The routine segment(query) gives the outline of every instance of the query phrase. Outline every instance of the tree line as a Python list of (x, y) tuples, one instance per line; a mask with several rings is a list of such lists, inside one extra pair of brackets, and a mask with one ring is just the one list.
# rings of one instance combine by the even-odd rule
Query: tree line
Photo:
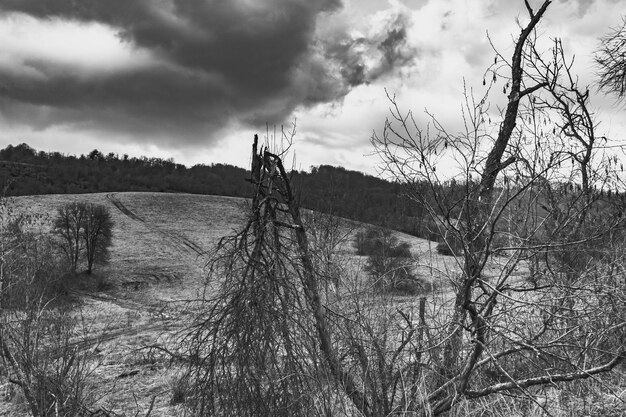
[(172, 159), (150, 158), (143, 156), (138, 158), (110, 153), (106, 155), (97, 150), (78, 157), (54, 152), (38, 151), (23, 143), (16, 146), (10, 145), (0, 151), (0, 174), (10, 182), (6, 191), (7, 196), (46, 194), (73, 194), (122, 191), (181, 192), (200, 194), (211, 194), (237, 196), (246, 195), (240, 184), (246, 173), (244, 169), (222, 164), (206, 165), (198, 165), (188, 168), (181, 164), (176, 164)]
[[(0, 176), (9, 180), (5, 183), (7, 196), (46, 194), (75, 194), (101, 192), (141, 191), (154, 192), (176, 192), (243, 197), (250, 196), (250, 188), (244, 180), (250, 178), (250, 171), (227, 164), (195, 165), (189, 168), (170, 159), (120, 156), (113, 153), (105, 155), (97, 150), (78, 157), (54, 152), (38, 151), (23, 143), (15, 146), (10, 145), (0, 151)], [(310, 172), (298, 171), (291, 173), (295, 190), (307, 190), (298, 194), (302, 207), (359, 221), (393, 228), (415, 235), (429, 237), (422, 210), (405, 197), (402, 185), (359, 172), (327, 165), (310, 168)]]
[[(249, 170), (226, 164), (196, 165), (189, 168), (170, 159), (122, 156), (112, 153), (104, 154), (97, 149), (78, 157), (57, 152), (38, 151), (23, 143), (16, 146), (10, 145), (0, 151), (0, 177), (7, 178), (2, 185), (7, 196), (43, 194), (74, 194), (104, 192), (140, 191), (153, 192), (173, 192), (241, 197), (249, 197), (251, 190), (246, 180), (250, 178)], [(449, 245), (440, 246), (442, 252), (450, 254), (456, 244), (449, 236), (444, 236), (429, 212), (428, 207), (436, 207), (440, 216), (454, 216), (460, 212), (460, 206), (450, 203), (461, 200), (466, 190), (477, 185), (471, 176), (464, 181), (451, 180), (435, 184), (434, 192), (426, 179), (413, 182), (411, 194), (400, 180), (390, 181), (362, 173), (328, 165), (321, 165), (306, 171), (296, 171), (289, 173), (301, 207), (361, 222), (393, 229), (415, 236), (440, 242), (448, 239)], [(624, 195), (615, 189), (593, 189), (597, 198), (608, 203), (597, 207), (611, 208), (611, 200), (624, 200)], [(568, 180), (563, 180), (554, 186), (561, 195), (576, 194), (581, 185)], [(499, 189), (523, 186), (523, 178), (513, 176), (507, 183), (498, 184)], [(412, 191), (423, 196), (417, 202), (411, 196)], [(437, 202), (437, 195), (446, 198), (445, 205)], [(446, 212), (445, 206), (452, 206), (451, 212)]]

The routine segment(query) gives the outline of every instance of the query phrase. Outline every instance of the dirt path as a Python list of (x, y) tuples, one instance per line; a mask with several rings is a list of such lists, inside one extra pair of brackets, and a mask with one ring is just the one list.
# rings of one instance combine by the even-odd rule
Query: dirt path
[(58, 358), (70, 351), (75, 350), (84, 351), (125, 336), (134, 336), (151, 332), (159, 334), (164, 334), (174, 326), (174, 321), (167, 321), (169, 322), (147, 323), (126, 328), (104, 331), (96, 336), (82, 337), (76, 341), (68, 343), (68, 345), (61, 348), (48, 350), (54, 358)]
[(142, 224), (150, 230), (163, 236), (177, 249), (187, 253), (191, 252), (199, 256), (203, 256), (206, 252), (201, 246), (184, 236), (171, 232), (173, 231), (164, 230), (148, 222), (124, 205), (117, 197), (115, 193), (110, 193), (105, 196), (119, 211), (131, 219)]
[(79, 297), (83, 299), (90, 299), (98, 301), (101, 301), (116, 305), (122, 308), (129, 310), (144, 310), (148, 308), (154, 308), (154, 306), (129, 299), (98, 294), (91, 293), (80, 291), (73, 290), (71, 293), (72, 294)]

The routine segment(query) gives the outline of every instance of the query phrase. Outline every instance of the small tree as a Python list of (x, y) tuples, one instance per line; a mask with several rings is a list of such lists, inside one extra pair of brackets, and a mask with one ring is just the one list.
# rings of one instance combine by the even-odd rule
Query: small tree
[(93, 369), (88, 360), (87, 354), (78, 349), (84, 338), (78, 335), (78, 316), (58, 302), (58, 284), (62, 279), (62, 271), (58, 262), (57, 247), (47, 233), (38, 232), (37, 217), (15, 212), (5, 199), (0, 196), (0, 374), (21, 390), (31, 414), (35, 417), (92, 415), (87, 408), (92, 400), (87, 385), (87, 378)]
[(87, 263), (87, 273), (91, 274), (94, 264), (99, 263), (106, 263), (108, 256), (108, 251), (111, 244), (113, 223), (109, 210), (105, 206), (83, 202), (72, 202), (60, 207), (54, 220), (54, 230), (61, 239), (61, 247), (69, 262), (72, 271), (76, 271), (80, 258), (84, 253)]
[(69, 263), (71, 269), (74, 273), (77, 268), (81, 253), (83, 249), (83, 240), (81, 237), (81, 226), (86, 215), (86, 204), (83, 202), (75, 202), (65, 204), (58, 208), (56, 217), (53, 224), (54, 230), (62, 241), (61, 248), (65, 254)]
[(103, 264), (108, 261), (109, 248), (111, 244), (113, 223), (109, 210), (104, 205), (88, 204), (86, 207), (86, 215), (84, 218), (82, 226), (82, 235), (85, 247), (87, 263), (87, 273), (91, 274), (93, 267), (95, 263)]
[(371, 228), (365, 231), (357, 232), (355, 243), (358, 255), (367, 256), (365, 270), (374, 278), (374, 288), (380, 291), (413, 294), (418, 293), (422, 285), (412, 272), (413, 261), (408, 243), (399, 241), (390, 229)]

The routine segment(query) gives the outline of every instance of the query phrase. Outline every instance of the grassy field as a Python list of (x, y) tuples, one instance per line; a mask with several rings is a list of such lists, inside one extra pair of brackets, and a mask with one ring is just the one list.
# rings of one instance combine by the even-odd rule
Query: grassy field
[[(170, 384), (176, 373), (166, 362), (153, 357), (143, 347), (163, 341), (183, 328), (188, 319), (184, 301), (196, 298), (202, 288), (206, 260), (220, 238), (236, 229), (242, 221), (241, 206), (244, 200), (226, 197), (176, 194), (136, 193), (110, 193), (105, 194), (28, 196), (13, 199), (10, 203), (17, 211), (43, 215), (42, 224), (44, 232), (59, 205), (72, 201), (85, 201), (105, 205), (109, 208), (114, 222), (113, 241), (109, 265), (95, 268), (93, 277), (82, 275), (86, 289), (78, 291), (81, 312), (91, 343), (83, 348), (93, 350), (99, 365), (92, 376), (95, 396), (99, 399), (97, 404), (115, 412), (134, 415), (137, 410), (147, 410), (152, 397), (156, 397), (153, 416), (177, 416), (177, 408), (170, 406)], [(27, 415), (20, 394), (12, 395), (10, 384), (5, 384), (4, 389), (9, 393), (0, 398), (0, 415), (7, 416)]]
[[(168, 355), (145, 348), (152, 345), (173, 346), (173, 337), (186, 328), (194, 316), (189, 307), (191, 301), (200, 298), (206, 278), (205, 267), (219, 240), (239, 229), (245, 218), (245, 200), (230, 197), (178, 194), (128, 192), (75, 195), (48, 195), (13, 198), (9, 203), (16, 211), (42, 215), (41, 231), (49, 231), (52, 218), (60, 205), (73, 201), (83, 201), (106, 205), (111, 212), (114, 224), (110, 261), (108, 265), (96, 267), (92, 276), (80, 275), (82, 281), (75, 291), (86, 339), (78, 348), (90, 351), (95, 369), (89, 380), (95, 400), (95, 408), (101, 407), (123, 416), (144, 416), (154, 398), (151, 416), (183, 416), (184, 412), (180, 405), (171, 405), (172, 389), (180, 374), (180, 368)], [(435, 290), (429, 293), (428, 311), (431, 316), (444, 315), (454, 297), (449, 285), (451, 277), (459, 276), (461, 266), (456, 258), (437, 254), (435, 243), (396, 232), (398, 240), (408, 243), (415, 260), (415, 273)], [(365, 257), (357, 256), (351, 238), (366, 225), (346, 221), (342, 224), (348, 229), (347, 238), (336, 250), (355, 279), (363, 282)], [(27, 416), (25, 400), (12, 383), (1, 380), (0, 416)], [(485, 275), (496, 276), (503, 268), (504, 259), (495, 258), (485, 269)], [(396, 298), (396, 304), (417, 304), (417, 296)], [(519, 269), (513, 272), (513, 279), (522, 279), (529, 271), (521, 263)]]
[[(244, 219), (245, 200), (230, 197), (176, 194), (128, 192), (75, 195), (44, 195), (13, 198), (10, 203), (17, 211), (40, 215), (44, 218), (42, 229), (47, 232), (58, 206), (71, 201), (83, 201), (105, 205), (109, 208), (114, 222), (113, 237), (109, 265), (95, 268), (93, 276), (80, 275), (85, 288), (77, 290), (83, 322), (89, 339), (80, 347), (91, 350), (98, 365), (91, 378), (97, 405), (120, 414), (131, 415), (148, 409), (152, 398), (156, 400), (151, 416), (170, 416), (183, 415), (180, 406), (170, 405), (171, 387), (178, 372), (164, 355), (156, 355), (143, 348), (158, 343), (166, 343), (171, 336), (182, 330), (192, 317), (186, 307), (186, 301), (199, 298), (205, 278), (205, 264), (221, 237), (231, 234), (240, 227)], [(432, 254), (433, 243), (398, 233), (400, 239), (410, 244), (413, 254), (427, 262), (417, 267), (421, 274), (436, 277), (435, 271), (456, 268), (453, 259)], [(26, 415), (24, 400), (8, 382), (3, 385), (6, 394), (0, 398), (0, 415), (13, 416)], [(344, 242), (339, 250), (358, 269), (364, 262), (355, 252), (350, 242)], [(354, 230), (364, 225), (354, 225)]]

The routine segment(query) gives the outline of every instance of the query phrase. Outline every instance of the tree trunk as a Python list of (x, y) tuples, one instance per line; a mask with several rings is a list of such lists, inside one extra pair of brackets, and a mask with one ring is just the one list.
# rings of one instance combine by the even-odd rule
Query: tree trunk
[[(449, 385), (446, 396), (434, 407), (437, 413), (445, 412), (452, 406), (455, 397), (462, 395), (467, 388), (470, 375), (478, 359), (483, 354), (487, 329), (484, 322), (484, 314), (477, 311), (472, 294), (476, 284), (480, 279), (485, 262), (489, 255), (490, 244), (489, 239), (492, 226), (490, 216), (494, 190), (498, 175), (508, 166), (516, 161), (514, 157), (502, 160), (513, 133), (518, 115), (520, 99), (548, 84), (543, 82), (521, 91), (523, 71), (523, 50), (528, 38), (552, 1), (546, 0), (535, 14), (526, 0), (525, 2), (530, 16), (530, 21), (522, 30), (516, 43), (511, 63), (511, 89), (504, 119), (501, 123), (497, 139), (489, 153), (480, 180), (478, 192), (471, 194), (468, 198), (464, 209), (466, 217), (466, 240), (468, 244), (464, 256), (464, 267), (456, 296), (452, 318), (449, 330), (451, 337), (444, 347), (440, 373), (444, 379), (449, 381), (456, 378), (459, 382)], [(468, 316), (471, 323), (472, 335), (475, 340), (468, 359), (460, 370), (459, 363), (463, 347), (463, 329)]]

